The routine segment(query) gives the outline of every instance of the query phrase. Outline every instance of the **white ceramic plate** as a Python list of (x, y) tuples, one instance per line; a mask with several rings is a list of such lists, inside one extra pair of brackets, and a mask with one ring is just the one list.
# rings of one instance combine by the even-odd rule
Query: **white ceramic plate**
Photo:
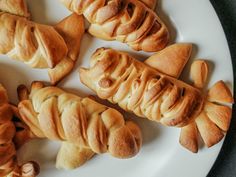
[[(222, 141), (211, 149), (201, 148), (198, 154), (193, 154), (182, 148), (178, 143), (179, 129), (173, 128), (167, 128), (146, 120), (136, 118), (135, 121), (142, 127), (144, 141), (142, 149), (138, 155), (132, 159), (124, 160), (115, 159), (107, 154), (96, 156), (81, 168), (71, 171), (57, 170), (54, 166), (56, 154), (60, 144), (46, 140), (35, 140), (25, 145), (20, 151), (19, 156), (21, 161), (31, 160), (35, 160), (40, 163), (41, 169), (40, 177), (72, 177), (76, 176), (89, 177), (99, 176), (100, 177), (185, 177), (205, 177), (213, 164), (217, 156), (222, 145)], [(231, 59), (225, 36), (217, 16), (209, 1), (205, 0), (160, 0), (157, 11), (171, 29), (172, 37), (172, 41), (183, 42), (191, 42), (195, 44), (193, 58), (204, 58), (210, 60), (212, 73), (209, 85), (221, 79), (227, 81), (232, 89), (233, 77)], [(88, 66), (90, 55), (99, 47), (111, 47), (128, 51), (132, 53), (140, 59), (144, 59), (148, 54), (140, 52), (134, 52), (124, 44), (116, 42), (108, 42), (96, 39), (87, 34), (83, 37), (81, 53), (73, 73), (60, 83), (60, 86), (81, 96), (91, 94), (90, 90), (81, 84), (77, 71), (79, 66)], [(19, 84), (25, 84), (29, 86), (32, 81), (37, 80), (49, 81), (46, 70), (40, 70), (28, 68), (24, 64), (11, 60), (4, 56), (0, 56), (0, 81), (5, 85), (8, 90), (10, 95), (10, 99), (17, 103), (16, 89)], [(49, 24), (54, 24), (70, 13), (59, 3), (59, 0), (28, 0), (29, 5), (34, 21)], [(188, 74), (188, 66), (184, 72), (186, 77)], [(188, 80), (188, 77), (183, 78)]]

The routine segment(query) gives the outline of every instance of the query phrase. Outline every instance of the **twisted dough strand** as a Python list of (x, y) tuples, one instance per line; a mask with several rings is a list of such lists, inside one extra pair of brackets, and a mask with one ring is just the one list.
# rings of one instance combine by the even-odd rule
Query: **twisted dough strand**
[(26, 0), (0, 0), (0, 11), (6, 12), (17, 15), (28, 18), (30, 17), (30, 13), (28, 11), (27, 5), (25, 1)]
[(194, 119), (195, 117), (201, 110), (203, 102), (203, 98), (198, 90), (174, 78), (164, 75), (142, 63), (137, 61), (127, 54), (110, 49), (100, 48), (92, 56), (90, 69), (80, 68), (80, 77), (82, 82), (97, 93), (100, 98), (108, 100), (113, 103), (118, 103), (120, 107), (127, 111), (130, 111), (141, 117), (145, 117), (151, 120), (156, 121), (168, 126), (176, 126), (181, 127), (186, 125)]
[(32, 67), (41, 68), (52, 68), (62, 60), (66, 56), (67, 52), (67, 47), (63, 39), (56, 31), (53, 27), (48, 26), (35, 23), (26, 19), (26, 18), (2, 12), (0, 12), (0, 24), (1, 28), (0, 33), (1, 36), (0, 41), (0, 54), (6, 54), (10, 57), (17, 60), (21, 61), (28, 65)]
[[(139, 150), (141, 146), (141, 133), (139, 128), (137, 125), (130, 121), (125, 122), (123, 116), (117, 111), (115, 109), (109, 108), (94, 101), (89, 98), (81, 98), (75, 95), (66, 92), (56, 87), (44, 87), (42, 83), (38, 82), (34, 82), (28, 99), (21, 101), (18, 106), (21, 115), (23, 120), (30, 128), (35, 135), (42, 138), (46, 137), (50, 139), (64, 141), (77, 145), (80, 147), (89, 148), (96, 153), (103, 153), (108, 152), (112, 155), (119, 158), (126, 158), (134, 156)], [(25, 87), (19, 87), (19, 96), (25, 92)]]
[(143, 50), (148, 52), (161, 50), (167, 45), (169, 38), (169, 34), (167, 29), (165, 25), (157, 15), (150, 9), (143, 4), (143, 3), (136, 0), (112, 0), (108, 1), (104, 0), (87, 1), (83, 0), (61, 0), (62, 3), (70, 10), (79, 14), (83, 14), (91, 24), (89, 31), (94, 36), (107, 40), (117, 40), (126, 43), (131, 47), (136, 50)]
[[(74, 66), (79, 54), (80, 45), (81, 39), (84, 33), (84, 22), (83, 17), (78, 15), (74, 13), (64, 19), (54, 26), (56, 27), (37, 24), (23, 17), (1, 12), (2, 8), (0, 6), (0, 23), (1, 27), (0, 34), (1, 35), (0, 42), (0, 54), (6, 54), (10, 57), (17, 60), (21, 61), (30, 66), (36, 68), (48, 68), (48, 73), (50, 80), (53, 85), (57, 84), (59, 81), (71, 72)], [(10, 9), (13, 7), (7, 5), (4, 5)], [(11, 12), (14, 13), (14, 7)]]

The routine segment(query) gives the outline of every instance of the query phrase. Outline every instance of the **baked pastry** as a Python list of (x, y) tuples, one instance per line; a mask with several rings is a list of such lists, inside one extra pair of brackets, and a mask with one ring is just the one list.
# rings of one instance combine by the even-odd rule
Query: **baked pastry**
[[(229, 89), (224, 82), (220, 80), (213, 85), (204, 96), (205, 96), (205, 101), (203, 111), (196, 118), (193, 122), (186, 126), (181, 129), (180, 140), (179, 140), (182, 145), (188, 149), (193, 152), (197, 152), (199, 144), (198, 138), (198, 134), (200, 134), (205, 144), (209, 147), (213, 146), (217, 142), (221, 140), (224, 136), (224, 132), (228, 131), (231, 119), (231, 109), (227, 106), (223, 106), (227, 103), (231, 103), (235, 102)], [(190, 73), (193, 83), (194, 87), (199, 89), (203, 89), (206, 84), (208, 76), (208, 66), (206, 61), (202, 60), (195, 60), (191, 66)]]
[[(223, 137), (222, 131), (227, 131), (229, 127), (231, 116), (231, 109), (227, 106), (216, 104), (214, 99), (205, 99), (204, 95), (200, 90), (177, 79), (160, 72), (143, 63), (136, 60), (128, 54), (111, 49), (100, 48), (92, 56), (89, 69), (81, 68), (80, 71), (80, 78), (83, 83), (97, 94), (100, 98), (109, 100), (112, 103), (117, 104), (126, 111), (132, 112), (138, 116), (150, 119), (150, 120), (158, 122), (167, 126), (186, 127), (195, 121), (198, 129), (202, 137), (205, 144), (209, 147), (220, 141)], [(226, 102), (232, 103), (233, 99), (230, 92), (223, 82), (221, 82), (220, 90), (227, 99), (217, 99), (225, 103)], [(215, 90), (220, 91), (213, 85), (213, 92)], [(211, 89), (209, 90), (210, 95), (214, 95)], [(180, 144), (186, 144), (189, 142), (185, 141)], [(190, 136), (187, 132), (185, 136)], [(172, 70), (173, 66), (168, 69)], [(159, 58), (156, 53), (156, 57)], [(203, 77), (201, 74), (198, 75)]]
[[(75, 95), (66, 92), (56, 87), (45, 87), (42, 82), (33, 82), (31, 88), (29, 95), (25, 86), (19, 86), (18, 91), (19, 97), (21, 101), (18, 106), (22, 121), (26, 123), (35, 136), (39, 138), (47, 138), (53, 140), (57, 140), (72, 144), (82, 150), (74, 150), (76, 151), (80, 151), (80, 157), (83, 163), (75, 162), (78, 164), (83, 164), (87, 160), (95, 153), (101, 154), (102, 153), (108, 152), (113, 156), (119, 158), (128, 158), (137, 154), (141, 148), (142, 140), (141, 132), (138, 126), (131, 121), (125, 121), (122, 115), (114, 109), (107, 107), (96, 102), (89, 98), (81, 98)], [(63, 153), (67, 150), (63, 149), (59, 154), (61, 159), (63, 159), (62, 155), (64, 154), (67, 159), (67, 153)], [(83, 154), (86, 158), (82, 158)]]
[(77, 168), (81, 166), (93, 157), (95, 154), (91, 149), (82, 147), (68, 142), (62, 142), (62, 144), (59, 150), (56, 160), (56, 168), (61, 169), (65, 169), (69, 170)]
[(28, 18), (30, 17), (30, 13), (28, 11), (27, 5), (25, 1), (26, 0), (0, 0), (0, 11), (6, 12), (17, 15)]
[(68, 49), (67, 56), (62, 59), (54, 68), (49, 68), (48, 72), (52, 86), (53, 85), (57, 84), (57, 83), (72, 71), (78, 58), (80, 51), (81, 41), (85, 31), (84, 22), (84, 21), (83, 17), (78, 15), (74, 13), (64, 19), (60, 22), (54, 27), (58, 33), (62, 36), (66, 44)]
[(21, 61), (30, 66), (34, 68), (52, 68), (56, 65), (66, 56), (67, 52), (67, 47), (63, 39), (53, 27), (44, 25), (37, 24), (28, 20), (25, 18), (14, 15), (8, 13), (0, 12), (1, 39), (0, 40), (0, 54), (6, 54), (10, 57), (17, 60)]
[(142, 2), (148, 7), (152, 9), (155, 9), (157, 2), (157, 0), (139, 0)]
[[(64, 40), (53, 27), (39, 24), (33, 22), (21, 16), (21, 11), (17, 9), (23, 9), (16, 3), (23, 4), (25, 11), (28, 11), (24, 1), (17, 1), (17, 3), (12, 0), (8, 1), (1, 1), (0, 16), (1, 35), (0, 46), (0, 53), (5, 54), (17, 60), (22, 61), (26, 64), (32, 67), (37, 68), (52, 68), (62, 60), (66, 55), (68, 50)], [(10, 13), (3, 12), (5, 11)], [(58, 51), (55, 49), (59, 49)], [(3, 10), (8, 9), (10, 10)]]
[(61, 0), (62, 3), (70, 10), (80, 15), (83, 14), (91, 24), (89, 28), (89, 33), (99, 38), (106, 40), (117, 40), (127, 44), (135, 50), (141, 50), (151, 52), (157, 51), (163, 49), (167, 44), (169, 40), (169, 33), (165, 25), (157, 15), (153, 11), (140, 1), (136, 0), (114, 0), (108, 1), (98, 0), (94, 1), (74, 0)]
[(164, 73), (170, 76), (177, 78), (179, 77), (181, 73), (189, 59), (191, 55), (192, 51), (192, 44), (188, 43), (177, 43), (167, 47), (163, 50), (159, 52), (154, 54), (144, 61), (144, 63), (155, 69), (156, 69), (160, 72)]
[(16, 130), (13, 121), (12, 123), (13, 114), (14, 116), (13, 106), (8, 103), (8, 97), (6, 91), (2, 85), (0, 83), (0, 158), (0, 176), (3, 177), (32, 177), (36, 176), (39, 172), (39, 168), (37, 164), (34, 162), (29, 162), (20, 166), (17, 163), (16, 154), (16, 150), (13, 141), (12, 141), (15, 135)]
[(2, 36), (0, 40), (0, 54), (5, 54), (12, 58), (23, 62), (31, 67), (36, 68), (49, 68), (49, 74), (52, 84), (55, 84), (68, 74), (72, 70), (79, 53), (80, 44), (81, 38), (84, 32), (83, 17), (73, 14), (63, 20), (55, 27), (38, 24), (28, 20), (26, 18), (14, 15), (8, 13), (0, 12), (0, 22), (1, 30), (0, 35)]
[[(56, 159), (56, 168), (61, 169), (65, 169), (69, 170), (74, 169), (81, 166), (87, 161), (94, 156), (95, 153), (89, 148), (85, 148), (65, 141), (64, 142), (63, 140)], [(31, 140), (40, 138), (33, 134), (33, 133), (30, 129), (23, 121), (23, 120), (18, 119), (14, 119), (14, 123), (16, 127), (18, 130), (13, 140), (16, 147), (16, 149), (18, 149), (23, 145)], [(28, 97), (28, 93), (26, 89), (20, 91), (20, 101), (22, 98), (22, 100)]]
[(93, 54), (89, 69), (80, 68), (80, 77), (82, 82), (87, 86), (96, 92), (99, 97), (103, 99), (107, 99), (113, 103), (117, 104), (125, 110), (130, 111), (141, 117), (145, 117), (151, 120), (156, 121), (168, 126), (176, 126), (181, 127), (187, 125), (201, 110), (203, 102), (203, 97), (200, 91), (191, 86), (172, 77), (167, 76), (136, 60), (127, 54), (110, 49), (100, 48)]

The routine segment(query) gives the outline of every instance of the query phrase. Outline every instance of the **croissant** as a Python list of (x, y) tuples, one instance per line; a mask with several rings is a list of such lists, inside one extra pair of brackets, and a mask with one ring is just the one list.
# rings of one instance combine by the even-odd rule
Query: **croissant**
[(0, 83), (0, 158), (0, 176), (2, 177), (6, 176), (7, 177), (32, 177), (36, 176), (39, 172), (39, 168), (37, 164), (34, 162), (29, 162), (20, 166), (17, 164), (15, 147), (13, 141), (12, 141), (15, 135), (16, 130), (13, 121), (12, 123), (12, 119), (14, 112), (12, 107), (14, 107), (8, 103), (8, 97), (6, 91), (2, 85)]
[(157, 51), (163, 49), (167, 44), (169, 40), (169, 33), (165, 25), (157, 15), (151, 9), (146, 6), (141, 2), (137, 0), (112, 0), (108, 1), (102, 0), (89, 1), (79, 0), (61, 0), (62, 3), (70, 10), (79, 14), (83, 14), (91, 24), (91, 25), (88, 31), (93, 35), (99, 38), (106, 40), (117, 40), (127, 44), (135, 50), (141, 50), (149, 52)]
[(17, 15), (22, 16), (28, 18), (30, 17), (30, 13), (28, 11), (27, 5), (25, 1), (26, 0), (0, 0), (0, 11), (6, 12)]
[(84, 33), (84, 26), (83, 17), (73, 14), (59, 22), (55, 27), (38, 24), (28, 20), (26, 18), (7, 13), (1, 12), (6, 7), (10, 8), (13, 13), (18, 7), (10, 2), (0, 1), (4, 6), (0, 7), (0, 23), (1, 29), (0, 33), (1, 37), (0, 42), (0, 54), (5, 54), (12, 58), (23, 62), (31, 67), (36, 68), (48, 68), (51, 82), (54, 85), (71, 72), (74, 66), (79, 54), (80, 44), (82, 36)]
[(73, 94), (68, 93), (56, 87), (45, 87), (42, 82), (34, 82), (31, 87), (31, 91), (29, 95), (25, 86), (20, 86), (18, 89), (18, 94), (21, 101), (18, 106), (22, 121), (26, 123), (35, 136), (39, 138), (47, 138), (53, 140), (58, 140), (75, 145), (79, 148), (82, 148), (84, 153), (89, 153), (89, 156), (92, 156), (90, 151), (97, 154), (108, 152), (113, 156), (119, 158), (128, 158), (134, 156), (139, 152), (142, 142), (141, 132), (138, 126), (131, 121), (125, 121), (122, 115), (116, 110), (100, 104), (87, 97), (85, 98), (81, 98)]
[[(231, 117), (231, 110), (229, 107), (217, 104), (213, 100), (207, 101), (200, 90), (177, 79), (169, 76), (143, 63), (136, 60), (128, 54), (111, 49), (100, 48), (92, 56), (89, 69), (81, 68), (80, 71), (80, 78), (83, 84), (84, 84), (95, 92), (100, 98), (109, 100), (112, 103), (117, 104), (126, 111), (132, 112), (138, 116), (150, 119), (150, 120), (158, 122), (167, 126), (185, 127), (196, 120), (198, 128), (205, 143), (209, 147), (217, 143), (223, 136), (222, 130), (227, 132)], [(224, 99), (223, 102), (228, 102), (232, 103), (233, 99), (231, 94), (227, 87), (222, 83), (220, 84), (221, 88), (221, 91), (229, 100)], [(215, 96), (216, 89), (219, 92), (214, 86), (209, 93), (214, 92)], [(209, 123), (205, 125), (200, 123), (207, 121)], [(168, 56), (169, 49), (164, 49)], [(152, 58), (150, 58), (147, 63), (151, 63)], [(212, 132), (207, 132), (207, 130), (212, 130)], [(196, 148), (191, 150), (196, 152)], [(172, 70), (171, 66), (168, 70)], [(162, 65), (164, 63), (160, 61)], [(200, 83), (201, 81), (196, 82)]]

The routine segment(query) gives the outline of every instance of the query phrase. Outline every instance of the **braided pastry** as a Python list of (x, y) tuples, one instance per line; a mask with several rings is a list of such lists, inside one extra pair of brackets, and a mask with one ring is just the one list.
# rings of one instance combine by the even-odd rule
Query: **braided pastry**
[(37, 24), (28, 20), (25, 18), (2, 12), (0, 12), (0, 24), (1, 28), (0, 35), (2, 36), (0, 39), (0, 54), (5, 54), (14, 59), (21, 61), (30, 66), (34, 68), (49, 68), (48, 72), (50, 77), (51, 82), (53, 85), (59, 82), (63, 78), (71, 72), (74, 66), (79, 54), (80, 45), (81, 39), (84, 33), (84, 22), (82, 17), (75, 14), (73, 14), (63, 20), (55, 26), (55, 30), (53, 27), (44, 25)]
[(80, 76), (82, 83), (95, 91), (101, 99), (107, 99), (113, 103), (118, 103), (124, 110), (133, 112), (140, 117), (145, 117), (151, 120), (156, 121), (168, 126), (176, 126), (181, 127), (187, 124), (198, 114), (201, 109), (203, 101), (203, 98), (200, 92), (196, 89), (186, 84), (171, 77), (164, 75), (142, 63), (137, 61), (127, 54), (110, 49), (101, 48), (94, 53), (91, 60), (91, 69), (80, 68)]
[(130, 121), (125, 121), (122, 115), (114, 109), (107, 107), (96, 102), (89, 98), (81, 98), (75, 95), (66, 92), (56, 87), (46, 87), (40, 82), (34, 82), (32, 85), (30, 94), (26, 97), (27, 89), (23, 86), (19, 87), (18, 92), (21, 101), (18, 106), (22, 120), (29, 126), (34, 135), (40, 138), (48, 138), (52, 140), (58, 140), (67, 142), (83, 148), (91, 149), (94, 153), (102, 153), (109, 152), (112, 156), (120, 158), (128, 158), (137, 154), (141, 146), (142, 141), (141, 132), (138, 126), (134, 123)]
[(22, 16), (28, 18), (29, 18), (30, 14), (28, 11), (28, 10), (25, 0), (0, 0), (0, 11), (6, 12), (17, 15)]
[(89, 31), (93, 36), (107, 40), (117, 40), (127, 44), (131, 47), (136, 50), (141, 50), (149, 52), (156, 51), (163, 49), (167, 45), (169, 38), (169, 34), (167, 29), (165, 25), (157, 15), (153, 11), (137, 0), (97, 0), (93, 1), (77, 0), (61, 0), (62, 3), (70, 10), (79, 14), (83, 14), (91, 24)]
[[(215, 104), (215, 102), (206, 102), (203, 94), (197, 89), (185, 83), (174, 78), (161, 73), (145, 64), (138, 61), (125, 53), (109, 49), (100, 48), (92, 56), (89, 69), (81, 68), (80, 71), (80, 78), (83, 83), (94, 91), (101, 99), (108, 99), (111, 103), (117, 104), (125, 110), (135, 113), (138, 116), (146, 118), (163, 124), (169, 126), (185, 127), (193, 122), (193, 121), (198, 120), (198, 128), (201, 128), (200, 132), (206, 145), (209, 147), (217, 143), (223, 136), (222, 130), (227, 132), (231, 117), (231, 109), (226, 106)], [(232, 101), (232, 96), (229, 91), (224, 91), (228, 88), (223, 83), (223, 87), (221, 84), (221, 91)], [(205, 122), (209, 119), (208, 123), (209, 127), (203, 126), (202, 122)], [(209, 128), (211, 128), (212, 132), (208, 133)], [(213, 123), (209, 125), (210, 119)], [(204, 113), (204, 118), (198, 118), (203, 116)], [(218, 125), (221, 129), (217, 129)], [(206, 119), (206, 116), (211, 117)], [(220, 89), (214, 89), (219, 91)]]
[[(64, 141), (63, 141), (57, 155), (56, 162), (56, 168), (61, 169), (65, 169), (69, 170), (70, 169), (74, 169), (81, 166), (87, 161), (94, 156), (95, 153), (90, 149), (88, 148), (83, 147)], [(35, 139), (39, 137), (35, 136), (28, 126), (23, 122), (23, 120), (18, 119), (14, 119), (14, 123), (16, 127), (16, 129), (18, 129), (14, 138), (14, 143), (17, 149), (18, 149), (24, 144), (33, 139)], [(25, 90), (20, 90), (20, 99), (23, 100), (28, 98), (28, 95), (27, 90), (23, 89)]]
[(39, 168), (37, 164), (34, 162), (29, 162), (21, 166), (18, 166), (17, 163), (16, 156), (16, 152), (14, 144), (12, 140), (15, 135), (16, 130), (13, 121), (12, 123), (12, 118), (14, 113), (13, 110), (12, 105), (8, 104), (8, 98), (6, 92), (6, 91), (0, 83), (0, 176), (3, 177), (5, 176), (10, 177), (32, 177), (36, 176), (39, 172)]
[(10, 57), (17, 60), (21, 61), (30, 66), (36, 68), (52, 68), (62, 60), (66, 56), (67, 52), (67, 48), (65, 43), (63, 39), (56, 31), (53, 27), (44, 25), (37, 24), (26, 19), (22, 17), (2, 12), (0, 12), (0, 27), (1, 25), (0, 52), (2, 54), (6, 54)]

